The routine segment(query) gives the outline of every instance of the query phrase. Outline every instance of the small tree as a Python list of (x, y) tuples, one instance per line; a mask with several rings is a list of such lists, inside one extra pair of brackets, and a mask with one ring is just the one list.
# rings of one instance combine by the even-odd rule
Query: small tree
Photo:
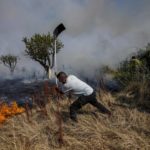
[(13, 74), (16, 67), (17, 62), (19, 58), (19, 57), (9, 54), (7, 55), (3, 55), (0, 57), (0, 61), (4, 64), (4, 66), (8, 67), (11, 73), (12, 74)]
[[(54, 64), (54, 53), (55, 55), (54, 48), (54, 38), (49, 32), (47, 35), (43, 34), (42, 35), (38, 34), (33, 35), (32, 37), (28, 39), (29, 38), (25, 37), (23, 38), (23, 42), (24, 42), (26, 47), (25, 51), (26, 55), (30, 56), (30, 58), (36, 61), (42, 65), (42, 66), (45, 70), (48, 75), (48, 73), (50, 68), (53, 68)], [(57, 49), (56, 53), (58, 53), (63, 46), (63, 45), (58, 39), (56, 42), (56, 49)]]

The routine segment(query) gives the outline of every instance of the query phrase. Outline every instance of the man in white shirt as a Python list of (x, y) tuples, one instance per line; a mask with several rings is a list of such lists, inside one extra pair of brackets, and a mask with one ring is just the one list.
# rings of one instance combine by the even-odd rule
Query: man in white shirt
[(111, 115), (111, 112), (100, 103), (98, 102), (96, 98), (96, 94), (93, 88), (73, 75), (68, 75), (64, 72), (61, 72), (57, 74), (57, 79), (58, 77), (59, 82), (61, 82), (66, 90), (63, 91), (57, 88), (55, 89), (59, 92), (63, 94), (70, 92), (75, 95), (78, 96), (78, 99), (71, 104), (70, 109), (70, 117), (73, 121), (77, 122), (77, 111), (85, 105), (89, 103), (90, 104), (96, 107), (100, 111), (109, 115)]

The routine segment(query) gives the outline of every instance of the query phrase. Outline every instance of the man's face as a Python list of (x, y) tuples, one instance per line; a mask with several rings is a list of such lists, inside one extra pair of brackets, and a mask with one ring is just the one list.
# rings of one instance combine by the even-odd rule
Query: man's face
[(61, 82), (63, 84), (65, 84), (67, 79), (67, 76), (65, 75), (60, 75), (58, 79), (60, 83)]

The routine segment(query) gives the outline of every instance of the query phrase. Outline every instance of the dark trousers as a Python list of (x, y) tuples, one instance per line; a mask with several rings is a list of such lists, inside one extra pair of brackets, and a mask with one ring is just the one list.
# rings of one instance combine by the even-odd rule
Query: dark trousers
[(89, 103), (90, 104), (97, 108), (98, 108), (99, 111), (103, 113), (111, 114), (111, 113), (107, 108), (97, 101), (96, 97), (96, 93), (94, 91), (92, 94), (88, 96), (83, 96), (85, 95), (80, 96), (77, 100), (72, 103), (70, 107), (70, 118), (74, 120), (78, 119), (77, 118), (77, 111), (85, 105)]

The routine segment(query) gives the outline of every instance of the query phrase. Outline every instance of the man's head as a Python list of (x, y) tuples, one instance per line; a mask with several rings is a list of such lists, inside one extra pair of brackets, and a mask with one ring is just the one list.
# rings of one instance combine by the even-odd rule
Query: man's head
[(131, 59), (136, 59), (136, 56), (132, 56)]
[(57, 75), (57, 77), (59, 81), (60, 82), (64, 84), (66, 83), (67, 78), (67, 74), (64, 72), (59, 72)]

